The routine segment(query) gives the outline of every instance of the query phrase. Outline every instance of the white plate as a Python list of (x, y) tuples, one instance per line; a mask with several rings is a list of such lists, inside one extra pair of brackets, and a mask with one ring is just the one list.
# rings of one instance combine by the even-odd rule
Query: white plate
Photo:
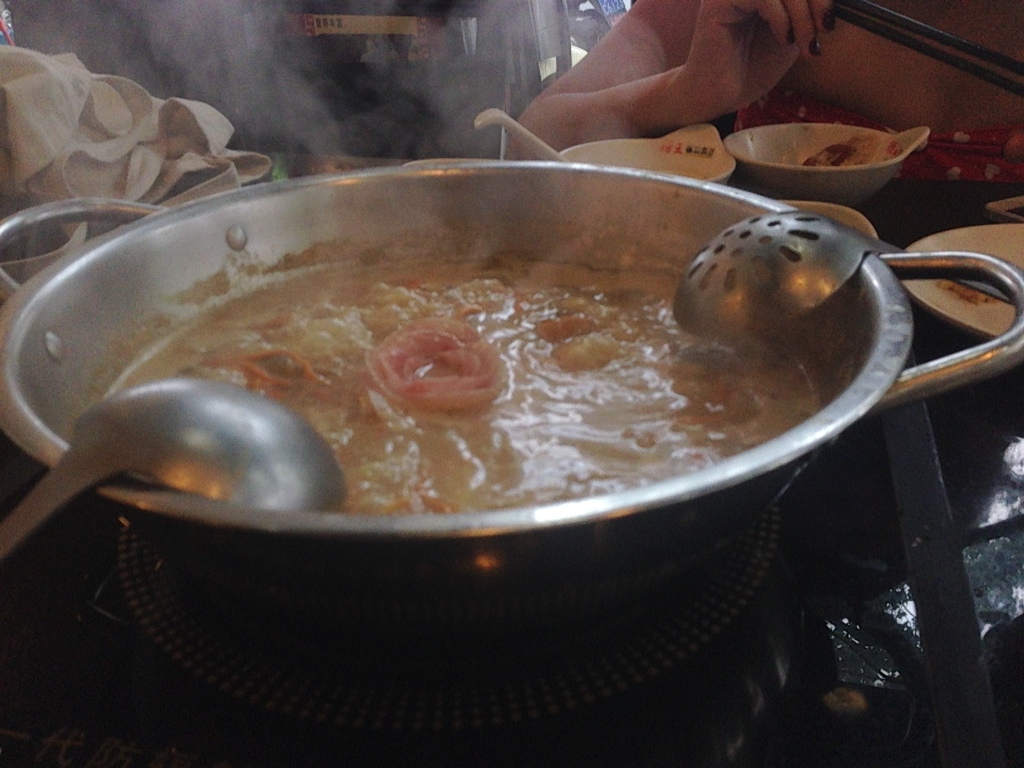
[[(1014, 312), (1009, 304), (946, 280), (906, 281), (905, 286), (911, 296), (929, 311), (963, 329), (987, 336), (995, 336), (1005, 331), (1013, 320)], [(924, 238), (910, 245), (906, 250), (913, 252), (952, 251), (966, 251), (982, 253), (1001, 258), (1019, 267), (1024, 267), (1024, 223), (1003, 223), (948, 230)]]
[(995, 222), (1024, 222), (1024, 195), (993, 201), (986, 204), (985, 209), (986, 217)]

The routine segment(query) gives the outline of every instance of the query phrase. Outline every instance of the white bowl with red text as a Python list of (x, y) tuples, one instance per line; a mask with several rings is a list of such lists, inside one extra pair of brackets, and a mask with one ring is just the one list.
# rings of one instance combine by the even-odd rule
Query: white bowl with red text
[(736, 166), (734, 158), (725, 150), (718, 130), (711, 124), (695, 124), (677, 130), (660, 138), (645, 139), (641, 138), (610, 139), (576, 145), (561, 151), (561, 155), (566, 161), (609, 166), (633, 168), (674, 174), (696, 179), (724, 183), (729, 180)]

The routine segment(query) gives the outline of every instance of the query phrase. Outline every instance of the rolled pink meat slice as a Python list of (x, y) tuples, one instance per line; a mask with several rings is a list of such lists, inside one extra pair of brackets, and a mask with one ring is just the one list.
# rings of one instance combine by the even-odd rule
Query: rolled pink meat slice
[(477, 332), (466, 323), (448, 318), (432, 318), (412, 322), (388, 336), (381, 344), (367, 354), (367, 366), (375, 383), (389, 400), (406, 408), (449, 412), (478, 409), (493, 402), (504, 386), (504, 369), (498, 351), (482, 340)]

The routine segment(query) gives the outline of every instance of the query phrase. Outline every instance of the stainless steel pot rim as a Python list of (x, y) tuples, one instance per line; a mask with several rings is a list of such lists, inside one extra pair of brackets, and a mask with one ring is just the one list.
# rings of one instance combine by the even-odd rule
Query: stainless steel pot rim
[[(100, 490), (103, 495), (133, 507), (211, 526), (318, 537), (350, 536), (428, 538), (455, 536), (488, 536), (556, 526), (584, 524), (635, 514), (647, 509), (688, 501), (731, 487), (790, 464), (833, 439), (872, 410), (901, 371), (910, 348), (912, 329), (910, 307), (898, 280), (879, 258), (867, 259), (859, 277), (879, 295), (879, 306), (890, 314), (877, 330), (878, 340), (858, 375), (842, 393), (809, 419), (770, 441), (696, 472), (622, 492), (544, 505), (449, 514), (401, 515), (383, 517), (311, 512), (275, 513), (208, 502), (172, 492), (111, 485)], [(542, 161), (514, 162), (481, 160), (443, 167), (383, 168), (278, 181), (221, 193), (142, 219), (62, 257), (6, 301), (0, 315), (3, 349), (20, 343), (19, 334), (36, 307), (46, 303), (50, 278), (59, 273), (69, 278), (95, 259), (106, 258), (131, 245), (132, 240), (158, 229), (171, 230), (205, 210), (258, 197), (290, 194), (296, 189), (326, 185), (389, 183), (396, 177), (414, 177), (441, 174), (457, 175), (554, 173), (611, 175), (709, 191), (748, 204), (767, 213), (793, 210), (791, 205), (716, 183), (639, 170)], [(46, 464), (53, 464), (68, 444), (34, 415), (20, 390), (17, 361), (5, 355), (0, 400), (13, 399), (4, 406), (16, 416), (6, 431), (25, 452)]]

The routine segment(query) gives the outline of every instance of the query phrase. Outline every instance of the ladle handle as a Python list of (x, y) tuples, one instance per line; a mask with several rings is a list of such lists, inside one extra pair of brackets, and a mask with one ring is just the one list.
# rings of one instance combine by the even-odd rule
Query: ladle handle
[[(42, 204), (13, 214), (0, 221), (0, 254), (4, 253), (19, 241), (28, 238), (45, 225), (90, 222), (99, 222), (117, 224), (129, 223), (151, 213), (162, 211), (163, 207), (141, 203), (102, 198), (76, 198)], [(0, 255), (0, 297), (5, 299), (14, 293), (26, 279), (64, 254), (63, 248), (50, 253), (13, 259)], [(10, 273), (13, 264), (20, 265), (17, 277)]]
[(60, 459), (36, 484), (29, 492), (0, 522), (0, 562), (2, 562), (21, 546), (25, 541), (60, 509), (78, 495), (100, 483), (116, 473), (115, 469), (105, 471), (101, 461), (97, 461), (96, 451), (77, 451), (70, 447)]
[(1014, 309), (1014, 319), (1006, 331), (990, 340), (961, 351), (905, 369), (874, 408), (873, 412), (924, 399), (1004, 372), (1016, 366), (1024, 353), (1024, 272), (1003, 260), (987, 255), (967, 252), (949, 251), (928, 253), (897, 253), (882, 255), (882, 260), (902, 279), (966, 279), (979, 281), (996, 289), (1005, 296)]

